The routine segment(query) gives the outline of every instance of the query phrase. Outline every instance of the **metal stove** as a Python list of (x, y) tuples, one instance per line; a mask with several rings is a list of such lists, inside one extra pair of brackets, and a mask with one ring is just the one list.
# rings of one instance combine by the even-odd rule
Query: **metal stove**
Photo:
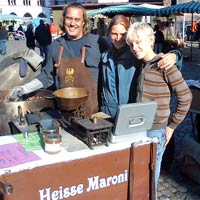
[(112, 130), (113, 124), (106, 120), (101, 118), (93, 117), (89, 116), (85, 116), (84, 108), (85, 107), (81, 106), (75, 111), (62, 113), (63, 117), (58, 121), (61, 123), (61, 126), (73, 135), (81, 140), (86, 144), (87, 144), (90, 149), (94, 149), (95, 146), (105, 145), (108, 146), (108, 142), (109, 134), (110, 134)]
[(88, 145), (90, 149), (93, 149), (95, 145), (96, 146), (104, 144), (107, 146), (108, 146), (108, 142), (109, 134), (111, 133), (112, 129), (112, 123), (109, 122), (101, 118), (85, 118), (81, 119), (74, 121), (72, 126), (74, 129), (75, 133), (78, 137), (79, 138)]

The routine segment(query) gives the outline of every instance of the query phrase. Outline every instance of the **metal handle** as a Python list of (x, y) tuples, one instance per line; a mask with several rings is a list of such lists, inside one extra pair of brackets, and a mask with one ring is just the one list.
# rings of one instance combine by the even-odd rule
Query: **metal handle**
[(10, 184), (5, 183), (4, 181), (0, 180), (0, 188), (2, 188), (4, 194), (9, 195), (12, 193), (13, 189), (12, 185)]
[(145, 120), (143, 116), (137, 116), (135, 117), (130, 117), (129, 120), (129, 125), (130, 127), (139, 126), (143, 125)]
[(25, 121), (22, 108), (19, 104), (18, 109), (19, 123), (20, 126), (24, 126), (25, 125)]

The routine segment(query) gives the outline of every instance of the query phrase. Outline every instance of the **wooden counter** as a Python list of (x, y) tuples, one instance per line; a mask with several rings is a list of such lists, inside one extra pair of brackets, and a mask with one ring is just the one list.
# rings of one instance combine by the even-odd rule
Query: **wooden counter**
[[(155, 157), (155, 143), (148, 138), (141, 138), (141, 140), (124, 142), (123, 143), (111, 144), (108, 147), (103, 145), (91, 150), (83, 143), (79, 140), (62, 129), (60, 131), (63, 138), (62, 146), (63, 148), (61, 152), (55, 155), (49, 155), (42, 149), (33, 151), (34, 155), (40, 159), (9, 167), (0, 169), (0, 180), (4, 183), (0, 189), (3, 195), (3, 200), (45, 200), (78, 199), (82, 200), (84, 199), (91, 200), (95, 199), (100, 200), (123, 200), (127, 199), (144, 200), (153, 199), (154, 195), (152, 191)], [(0, 136), (0, 145), (16, 143), (18, 141), (12, 136)], [(9, 189), (5, 184), (11, 184)], [(4, 190), (8, 189), (7, 194)]]

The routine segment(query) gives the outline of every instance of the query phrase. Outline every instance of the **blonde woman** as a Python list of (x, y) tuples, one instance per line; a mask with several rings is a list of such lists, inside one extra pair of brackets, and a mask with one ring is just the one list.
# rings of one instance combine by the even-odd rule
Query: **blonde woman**
[[(162, 158), (164, 151), (166, 146), (170, 140), (175, 129), (184, 119), (190, 107), (192, 96), (190, 90), (187, 85), (183, 78), (181, 73), (175, 65), (168, 69), (162, 69), (158, 68), (157, 64), (161, 59), (160, 55), (155, 53), (153, 49), (154, 45), (155, 38), (153, 30), (151, 26), (146, 23), (141, 22), (137, 22), (131, 25), (127, 33), (127, 37), (126, 39), (133, 53), (137, 59), (143, 62), (143, 65), (141, 65), (141, 71), (138, 77), (138, 83), (137, 100), (138, 102), (149, 101), (156, 101), (158, 105), (156, 114), (152, 128), (148, 133), (148, 137), (153, 138), (158, 138), (157, 149), (155, 181), (155, 193), (157, 190), (157, 184), (159, 177)], [(171, 110), (170, 109), (170, 99), (172, 93), (175, 93), (178, 102), (175, 110), (172, 114), (172, 118), (170, 120), (169, 118)], [(156, 197), (157, 200), (157, 194)]]

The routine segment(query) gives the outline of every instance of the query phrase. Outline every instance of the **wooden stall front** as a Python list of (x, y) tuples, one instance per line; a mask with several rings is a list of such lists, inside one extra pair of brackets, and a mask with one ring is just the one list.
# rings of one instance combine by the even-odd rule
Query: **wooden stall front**
[[(104, 145), (96, 147), (92, 150), (79, 140), (62, 129), (61, 134), (63, 137), (62, 149), (60, 153), (52, 155), (46, 153), (43, 149), (35, 150), (30, 152), (34, 159), (25, 163), (21, 162), (23, 156), (29, 159), (26, 155), (27, 151), (22, 148), (17, 147), (21, 152), (17, 155), (10, 149), (12, 145), (21, 145), (15, 136), (2, 136), (0, 139), (0, 153), (1, 160), (0, 167), (0, 188), (2, 196), (1, 199), (8, 200), (57, 200), (66, 199), (81, 200), (85, 199), (90, 200), (96, 199), (97, 200), (125, 200), (129, 199), (138, 200), (145, 200), (154, 199), (153, 187), (153, 183), (155, 156), (155, 143), (145, 137), (139, 141), (131, 141), (114, 144), (109, 144), (108, 147)], [(13, 164), (17, 162), (19, 164)]]

